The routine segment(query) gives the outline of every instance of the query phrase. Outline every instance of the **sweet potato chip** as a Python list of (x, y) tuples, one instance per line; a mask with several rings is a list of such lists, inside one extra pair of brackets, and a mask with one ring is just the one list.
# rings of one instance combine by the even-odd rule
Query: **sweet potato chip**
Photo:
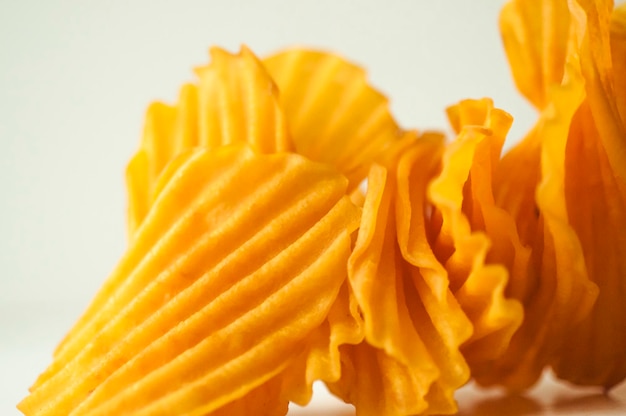
[(127, 181), (129, 200), (129, 234), (132, 238), (137, 228), (145, 216), (153, 200), (154, 185), (165, 166), (184, 150), (199, 146), (213, 148), (232, 143), (246, 143), (265, 153), (291, 150), (292, 145), (287, 133), (284, 116), (278, 102), (278, 93), (275, 85), (256, 56), (244, 46), (239, 54), (233, 55), (219, 48), (211, 48), (211, 63), (196, 70), (199, 78), (198, 84), (187, 84), (181, 90), (178, 102), (173, 106), (155, 102), (148, 109), (141, 147), (130, 163), (127, 170)]
[[(535, 87), (542, 91), (543, 103), (531, 100), (542, 111), (538, 123), (525, 139), (503, 158), (497, 170), (498, 178), (494, 183), (497, 204), (515, 216), (522, 242), (531, 247), (531, 258), (525, 279), (515, 279), (507, 292), (524, 303), (525, 321), (514, 336), (505, 355), (477, 379), (483, 384), (501, 384), (516, 390), (527, 388), (539, 378), (545, 366), (554, 363), (572, 341), (567, 335), (589, 312), (597, 294), (597, 288), (589, 279), (580, 240), (570, 221), (571, 209), (567, 206), (566, 175), (568, 139), (572, 120), (584, 97), (573, 29), (574, 17), (562, 18), (552, 13), (547, 13), (548, 18), (531, 18), (521, 22), (505, 18), (511, 7), (503, 11), (503, 31), (521, 36), (507, 47), (509, 57), (524, 54), (524, 49), (543, 42), (543, 34), (550, 34), (550, 45), (562, 45), (551, 55), (534, 56), (526, 63), (533, 68), (554, 67), (561, 56), (565, 56), (561, 77), (544, 78), (543, 84), (527, 79), (529, 83), (535, 82)], [(558, 6), (548, 0), (541, 2), (513, 2), (519, 7), (534, 6), (551, 10)], [(531, 36), (527, 41), (523, 40), (521, 33)], [(561, 29), (564, 22), (568, 22), (568, 30)], [(558, 75), (558, 71), (552, 68), (551, 73)], [(517, 63), (511, 58), (512, 67)]]
[(493, 195), (492, 178), (500, 157), (501, 149), (512, 120), (510, 115), (495, 107), (490, 100), (466, 100), (448, 109), (449, 118), (458, 135), (444, 153), (442, 170), (438, 177), (433, 180), (428, 193), (436, 213), (440, 216), (437, 236), (434, 242), (435, 253), (448, 272), (451, 288), (457, 300), (472, 322), (473, 335), (463, 346), (462, 350), (475, 376), (500, 356), (508, 346), (512, 336), (522, 322), (523, 314), (521, 304), (507, 296), (506, 291), (509, 280), (520, 280), (525, 278), (530, 252), (519, 241), (514, 220), (508, 213), (496, 206)]
[[(207, 66), (198, 70), (200, 86), (189, 85), (184, 88), (176, 108), (179, 121), (175, 124), (173, 133), (164, 129), (168, 134), (163, 137), (153, 134), (144, 139), (142, 147), (129, 165), (128, 172), (131, 223), (138, 227), (142, 217), (138, 215), (133, 215), (133, 211), (147, 210), (159, 191), (160, 184), (169, 182), (168, 173), (177, 172), (171, 165), (164, 171), (162, 164), (155, 164), (155, 157), (147, 157), (146, 146), (154, 154), (165, 154), (172, 158), (183, 149), (198, 146), (216, 147), (232, 142), (246, 142), (265, 152), (276, 152), (292, 149), (287, 136), (282, 109), (277, 106), (278, 92), (259, 61), (245, 46), (239, 55), (231, 55), (217, 48), (212, 49), (212, 62)], [(303, 405), (310, 399), (312, 382), (317, 379), (334, 382), (339, 376), (339, 344), (359, 342), (363, 338), (357, 307), (351, 304), (348, 295), (350, 289), (346, 284), (335, 304), (327, 321), (315, 330), (299, 360), (284, 373), (283, 380), (283, 395)], [(361, 198), (359, 188), (348, 191), (357, 203)], [(161, 173), (149, 175), (150, 168)], [(333, 55), (323, 54), (329, 59)]]
[(296, 151), (314, 160), (322, 161), (333, 165), (349, 179), (349, 192), (356, 188), (366, 176), (370, 166), (382, 152), (404, 135), (390, 114), (387, 99), (368, 84), (363, 69), (333, 54), (301, 49), (295, 49), (279, 53), (262, 61), (280, 89), (280, 98), (295, 145)]
[(578, 81), (585, 86), (586, 99), (572, 116), (565, 152), (565, 173), (564, 178), (565, 200), (570, 222), (580, 241), (589, 278), (599, 286), (598, 299), (589, 315), (567, 335), (569, 340), (556, 358), (555, 371), (558, 376), (574, 383), (586, 385), (599, 385), (609, 389), (626, 378), (626, 305), (624, 301), (626, 290), (626, 244), (621, 231), (626, 228), (626, 122), (623, 105), (626, 101), (624, 86), (626, 51), (626, 5), (612, 11), (612, 2), (606, 1), (595, 2), (579, 1), (580, 9), (572, 3), (572, 14), (578, 16), (577, 27), (579, 37), (582, 41), (579, 55), (584, 79)]
[[(422, 413), (450, 413), (456, 409), (453, 397), (454, 391), (469, 379), (469, 370), (459, 350), (460, 345), (471, 335), (471, 324), (448, 289), (446, 270), (437, 261), (430, 248), (424, 217), (426, 211), (425, 191), (429, 182), (437, 173), (443, 148), (442, 136), (427, 135), (418, 139), (407, 137), (396, 145), (385, 162), (387, 166), (375, 165), (370, 172), (361, 225), (355, 247), (349, 263), (349, 278), (363, 315), (365, 331), (365, 342), (359, 345), (342, 347), (342, 378), (328, 387), (344, 400), (354, 404), (360, 415), (405, 415)], [(413, 223), (411, 242), (419, 251), (405, 258), (408, 253), (405, 230), (408, 217)], [(412, 206), (407, 213), (406, 204)]]
[(237, 399), (279, 374), (303, 350), (312, 331), (325, 321), (346, 276), (345, 266), (351, 245), (350, 234), (358, 224), (359, 211), (345, 194), (347, 181), (331, 169), (292, 154), (264, 156), (239, 146), (185, 153), (177, 171), (163, 187), (130, 248), (95, 300), (99, 305), (58, 354), (43, 380), (19, 406), (26, 414), (127, 414), (205, 414)]

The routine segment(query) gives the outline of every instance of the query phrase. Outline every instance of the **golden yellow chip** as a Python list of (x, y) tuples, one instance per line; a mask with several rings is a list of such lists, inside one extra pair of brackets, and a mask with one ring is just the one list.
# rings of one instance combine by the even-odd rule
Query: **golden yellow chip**
[(304, 349), (313, 330), (324, 323), (346, 277), (346, 263), (350, 251), (351, 233), (358, 225), (359, 211), (345, 194), (347, 181), (332, 169), (293, 154), (259, 155), (248, 148), (230, 147), (184, 153), (169, 181), (162, 188), (122, 261), (95, 298), (93, 305), (57, 356), (40, 383), (19, 406), (28, 415), (70, 414), (205, 414), (247, 394), (284, 370)]
[(334, 54), (302, 49), (292, 49), (262, 60), (280, 90), (280, 99), (297, 152), (312, 159), (333, 165), (349, 179), (349, 192), (357, 188), (368, 172), (369, 166), (388, 148), (403, 135), (390, 113), (387, 99), (368, 84), (364, 70)]

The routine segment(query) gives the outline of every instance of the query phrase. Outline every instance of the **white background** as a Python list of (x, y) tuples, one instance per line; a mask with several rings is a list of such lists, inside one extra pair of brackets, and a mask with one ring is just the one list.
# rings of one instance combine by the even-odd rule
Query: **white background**
[(11, 1), (0, 1), (0, 414), (15, 414), (13, 407), (48, 361), (53, 347), (86, 305), (126, 248), (124, 168), (139, 142), (145, 108), (153, 100), (173, 101), (181, 84), (192, 79), (192, 67), (206, 63), (208, 46), (219, 45), (236, 52), (243, 42), (261, 57), (288, 46), (310, 46), (336, 51), (367, 68), (371, 83), (390, 97), (392, 110), (402, 127), (448, 129), (443, 109), (463, 98), (488, 96), (516, 117), (510, 139), (519, 139), (532, 124), (535, 114), (515, 91), (500, 40), (497, 22), (502, 1), (370, 1), (311, 0), (217, 1)]

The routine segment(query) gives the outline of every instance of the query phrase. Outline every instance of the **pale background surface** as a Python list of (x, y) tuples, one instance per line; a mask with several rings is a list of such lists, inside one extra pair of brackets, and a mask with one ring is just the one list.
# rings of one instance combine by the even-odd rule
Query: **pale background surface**
[[(498, 35), (497, 16), (503, 1), (339, 1), (335, 0), (195, 1), (14, 1), (0, 0), (0, 281), (0, 415), (18, 414), (13, 407), (48, 361), (53, 348), (90, 299), (125, 249), (125, 197), (123, 175), (125, 165), (138, 145), (145, 109), (151, 100), (173, 101), (182, 82), (192, 79), (192, 67), (206, 63), (208, 46), (217, 44), (235, 52), (243, 42), (262, 57), (287, 46), (302, 45), (333, 50), (368, 68), (372, 83), (391, 99), (393, 113), (404, 127), (448, 129), (443, 109), (463, 98), (489, 96), (517, 118), (510, 137), (518, 140), (531, 125), (535, 113), (515, 92)], [(294, 414), (326, 414), (327, 396), (320, 392), (313, 407)], [(538, 400), (539, 412), (518, 414), (566, 414)], [(467, 404), (473, 390), (465, 390), (460, 396)], [(486, 414), (481, 409), (464, 414)], [(626, 409), (618, 403), (618, 413)]]

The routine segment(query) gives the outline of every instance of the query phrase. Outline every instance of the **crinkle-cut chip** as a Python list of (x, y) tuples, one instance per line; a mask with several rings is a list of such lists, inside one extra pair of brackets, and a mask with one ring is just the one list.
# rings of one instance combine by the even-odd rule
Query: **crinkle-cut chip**
[[(183, 149), (201, 145), (215, 146), (234, 141), (244, 141), (256, 144), (264, 151), (283, 151), (292, 147), (287, 139), (283, 116), (277, 105), (276, 90), (273, 83), (252, 53), (244, 47), (238, 56), (231, 55), (219, 49), (212, 49), (212, 64), (199, 70), (200, 88), (190, 85), (183, 89), (177, 110), (180, 119), (183, 114), (183, 122), (178, 122), (175, 133), (181, 136), (171, 135), (155, 143), (145, 139), (143, 147), (162, 147), (156, 150), (173, 157)], [(304, 354), (302, 361), (310, 367), (298, 382), (310, 391), (313, 376), (330, 380), (334, 377), (335, 369), (321, 377), (320, 369), (328, 364), (331, 368), (339, 368), (337, 347), (343, 342), (358, 342), (362, 337), (361, 331), (355, 323), (350, 324), (347, 313), (342, 320), (326, 321), (317, 331), (318, 335), (317, 344), (310, 347), (308, 359)], [(178, 169), (169, 164), (166, 173), (160, 164), (157, 170), (161, 174), (156, 180), (154, 174), (149, 181), (146, 175), (148, 170), (146, 152), (142, 147), (128, 167), (128, 179), (130, 206), (129, 219), (132, 224), (131, 233), (138, 227), (143, 217), (134, 211), (146, 212), (152, 202), (158, 195), (162, 187)], [(323, 331), (330, 331), (333, 340), (324, 350), (321, 343)], [(352, 199), (358, 205), (362, 199), (358, 188), (352, 191)], [(204, 129), (198, 134), (198, 111)], [(303, 393), (292, 400), (303, 401), (307, 393)], [(174, 147), (176, 152), (163, 150)], [(340, 305), (346, 303), (339, 300), (335, 303)]]
[(623, 297), (626, 292), (626, 241), (620, 230), (626, 230), (626, 182), (615, 176), (612, 170), (589, 107), (589, 102), (585, 102), (578, 110), (572, 121), (566, 151), (565, 164), (565, 195), (570, 223), (580, 239), (589, 276), (599, 287), (598, 299), (589, 315), (567, 335), (569, 340), (557, 356), (554, 368), (558, 377), (578, 384), (603, 386), (608, 389), (616, 385), (626, 378), (626, 304)]
[[(339, 346), (346, 344), (357, 344), (363, 340), (363, 333), (362, 322), (356, 301), (348, 283), (346, 279), (339, 293), (324, 322), (309, 335), (306, 347), (300, 356), (287, 368), (281, 373), (282, 385), (281, 397), (301, 405), (306, 405), (311, 399), (313, 382), (317, 380), (328, 381), (336, 381), (340, 375), (340, 363)], [(156, 196), (164, 186), (177, 171), (184, 158), (178, 158), (168, 165), (159, 179), (156, 188)], [(355, 203), (356, 195), (355, 190), (349, 199), (357, 206), (363, 206)]]
[[(560, 86), (553, 88), (549, 96), (550, 103), (542, 113), (538, 124), (526, 139), (506, 157), (502, 161), (498, 169), (502, 171), (513, 169), (528, 161), (540, 160), (540, 183), (521, 186), (519, 192), (529, 192), (536, 186), (536, 210), (527, 208), (511, 212), (531, 218), (516, 218), (517, 224), (527, 224), (526, 228), (521, 229), (522, 239), (531, 243), (531, 255), (526, 284), (510, 287), (508, 291), (512, 297), (521, 300), (524, 305), (525, 317), (523, 324), (513, 337), (506, 353), (485, 373), (476, 378), (483, 384), (501, 384), (513, 390), (521, 390), (529, 387), (540, 377), (545, 366), (554, 363), (568, 343), (577, 341), (567, 337), (568, 332), (588, 314), (597, 295), (597, 287), (589, 280), (579, 239), (571, 225), (565, 197), (565, 168), (567, 138), (572, 117), (583, 98), (582, 84), (579, 71), (570, 54), (566, 67), (565, 82)], [(529, 196), (519, 196), (496, 189), (501, 206), (514, 206), (521, 201), (527, 201)], [(531, 172), (525, 179), (532, 181), (537, 179), (535, 173)], [(511, 186), (501, 181), (495, 187)]]
[[(514, 0), (508, 2), (503, 8), (500, 15), (500, 29), (505, 49), (516, 85), (522, 94), (538, 109), (543, 109), (549, 104), (548, 95), (551, 86), (560, 84), (563, 76), (563, 69), (566, 58), (570, 20), (566, 0)], [(550, 21), (549, 25), (537, 24), (541, 21)]]
[(367, 175), (369, 167), (385, 149), (403, 135), (390, 113), (387, 98), (368, 85), (365, 73), (361, 68), (333, 54), (301, 49), (292, 49), (267, 58), (262, 61), (280, 89), (280, 99), (297, 152), (315, 160), (332, 164), (349, 179), (349, 191), (355, 189)]
[[(158, 103), (151, 104), (147, 112), (144, 133), (139, 150), (129, 163), (126, 174), (129, 204), (128, 211), (129, 235), (132, 240), (156, 197), (158, 179), (168, 163), (183, 151), (197, 146), (214, 147), (234, 142), (247, 143), (264, 152), (284, 151), (292, 148), (287, 133), (284, 117), (279, 105), (275, 85), (257, 58), (245, 46), (238, 55), (232, 55), (218, 48), (211, 49), (213, 60), (208, 66), (198, 69), (200, 76), (200, 85), (186, 84), (181, 90), (179, 99), (175, 106)], [(72, 334), (71, 332), (57, 349), (56, 354), (60, 352)]]
[(211, 48), (211, 63), (196, 70), (199, 77), (198, 85), (190, 84), (183, 86), (177, 103), (173, 106), (155, 102), (148, 109), (141, 147), (127, 168), (127, 180), (129, 200), (129, 234), (132, 239), (137, 228), (145, 216), (153, 200), (154, 185), (165, 165), (183, 151), (198, 146), (203, 146), (211, 148), (234, 143), (246, 143), (265, 153), (278, 152), (292, 150), (293, 146), (288, 136), (284, 116), (279, 103), (277, 88), (256, 56), (245, 45), (236, 56), (218, 48)]
[[(173, 250), (171, 255), (165, 255), (150, 259), (154, 264), (145, 277), (146, 281), (153, 280), (160, 271), (176, 260), (173, 253), (184, 253), (206, 234), (207, 228), (174, 227), (188, 216), (189, 208), (206, 199), (207, 203), (211, 202), (217, 207), (223, 191), (227, 190), (230, 182), (246, 180), (240, 178), (249, 158), (246, 152), (233, 153), (229, 158), (214, 158), (216, 165), (213, 170), (216, 180), (205, 185), (203, 175), (196, 175), (188, 169), (197, 169), (197, 163), (193, 162), (197, 156), (192, 152), (188, 152), (172, 163), (179, 166), (178, 176), (186, 179), (188, 188), (194, 192), (179, 192), (174, 199), (171, 194), (160, 202), (162, 208), (152, 215), (156, 219), (147, 226), (143, 224), (129, 248), (113, 273), (106, 281), (81, 317), (69, 332), (55, 354), (55, 358), (72, 356), (78, 351), (75, 338), (80, 335), (84, 341), (78, 341), (78, 345), (98, 332), (107, 319), (102, 316), (102, 312), (113, 296), (133, 275), (133, 270), (138, 268), (154, 250), (164, 251)], [(187, 233), (178, 247), (164, 244), (171, 240), (162, 240), (164, 230), (169, 229)], [(35, 388), (48, 378), (49, 370), (54, 369), (54, 365), (41, 375), (33, 387)], [(95, 329), (86, 330), (95, 323), (97, 315), (100, 323)], [(168, 177), (172, 175), (166, 171), (163, 176)]]
[(358, 226), (360, 211), (345, 194), (347, 181), (331, 168), (292, 154), (260, 155), (246, 147), (228, 146), (212, 150), (201, 149), (184, 155), (176, 173), (163, 188), (118, 267), (108, 279), (70, 338), (43, 376), (41, 382), (19, 406), (27, 415), (72, 414), (204, 414), (236, 400), (283, 371), (307, 345), (308, 336), (325, 321), (348, 274), (345, 266), (351, 249), (351, 234)]
[[(403, 257), (403, 242), (399, 242), (399, 221), (406, 221), (408, 215), (406, 208), (401, 216), (400, 204), (415, 203), (412, 211), (422, 217), (426, 211), (424, 198), (427, 183), (438, 171), (443, 142), (441, 136), (420, 138), (408, 137), (389, 155), (388, 166), (374, 165), (370, 172), (361, 225), (355, 247), (349, 261), (349, 279), (363, 315), (365, 331), (365, 342), (356, 346), (342, 347), (342, 377), (337, 383), (329, 383), (330, 389), (345, 401), (355, 405), (358, 414), (369, 415), (381, 414), (404, 415), (423, 413), (451, 413), (457, 410), (452, 393), (469, 379), (469, 370), (459, 350), (460, 345), (471, 335), (471, 325), (448, 289), (445, 269), (438, 263), (430, 250), (423, 219), (414, 218), (414, 224), (422, 223), (421, 227), (415, 226), (413, 239), (421, 249), (411, 258), (416, 264), (412, 264)], [(413, 198), (409, 203), (407, 190), (398, 188), (399, 178), (409, 178)]]
[[(592, 3), (580, 1), (585, 17), (586, 27), (580, 23), (579, 31), (586, 31), (580, 56), (587, 98), (574, 114), (570, 124), (565, 154), (565, 199), (570, 223), (580, 240), (589, 278), (599, 286), (598, 299), (589, 315), (567, 335), (569, 340), (556, 358), (554, 369), (559, 377), (578, 384), (604, 386), (607, 390), (626, 378), (626, 306), (623, 299), (626, 288), (626, 241), (620, 231), (626, 229), (626, 177), (616, 167), (623, 169), (626, 164), (626, 132), (624, 123), (620, 118), (619, 107), (626, 99), (626, 90), (618, 88), (623, 86), (626, 64), (618, 61), (625, 58), (626, 6), (615, 9), (610, 28), (611, 2)], [(577, 6), (573, 4), (574, 14)]]
[(492, 175), (512, 119), (504, 111), (494, 108), (490, 99), (477, 100), (466, 100), (448, 110), (453, 127), (459, 132), (457, 138), (449, 144), (444, 154), (442, 170), (429, 186), (428, 195), (433, 207), (440, 215), (438, 231), (434, 244), (436, 257), (445, 267), (448, 273), (452, 290), (461, 307), (471, 320), (474, 330), (471, 338), (464, 344), (462, 351), (473, 371), (498, 358), (506, 349), (513, 334), (520, 325), (523, 317), (523, 311), (519, 303), (505, 295), (510, 273), (515, 272), (523, 280), (530, 253), (519, 243), (514, 220), (505, 211), (495, 205), (492, 188)]

